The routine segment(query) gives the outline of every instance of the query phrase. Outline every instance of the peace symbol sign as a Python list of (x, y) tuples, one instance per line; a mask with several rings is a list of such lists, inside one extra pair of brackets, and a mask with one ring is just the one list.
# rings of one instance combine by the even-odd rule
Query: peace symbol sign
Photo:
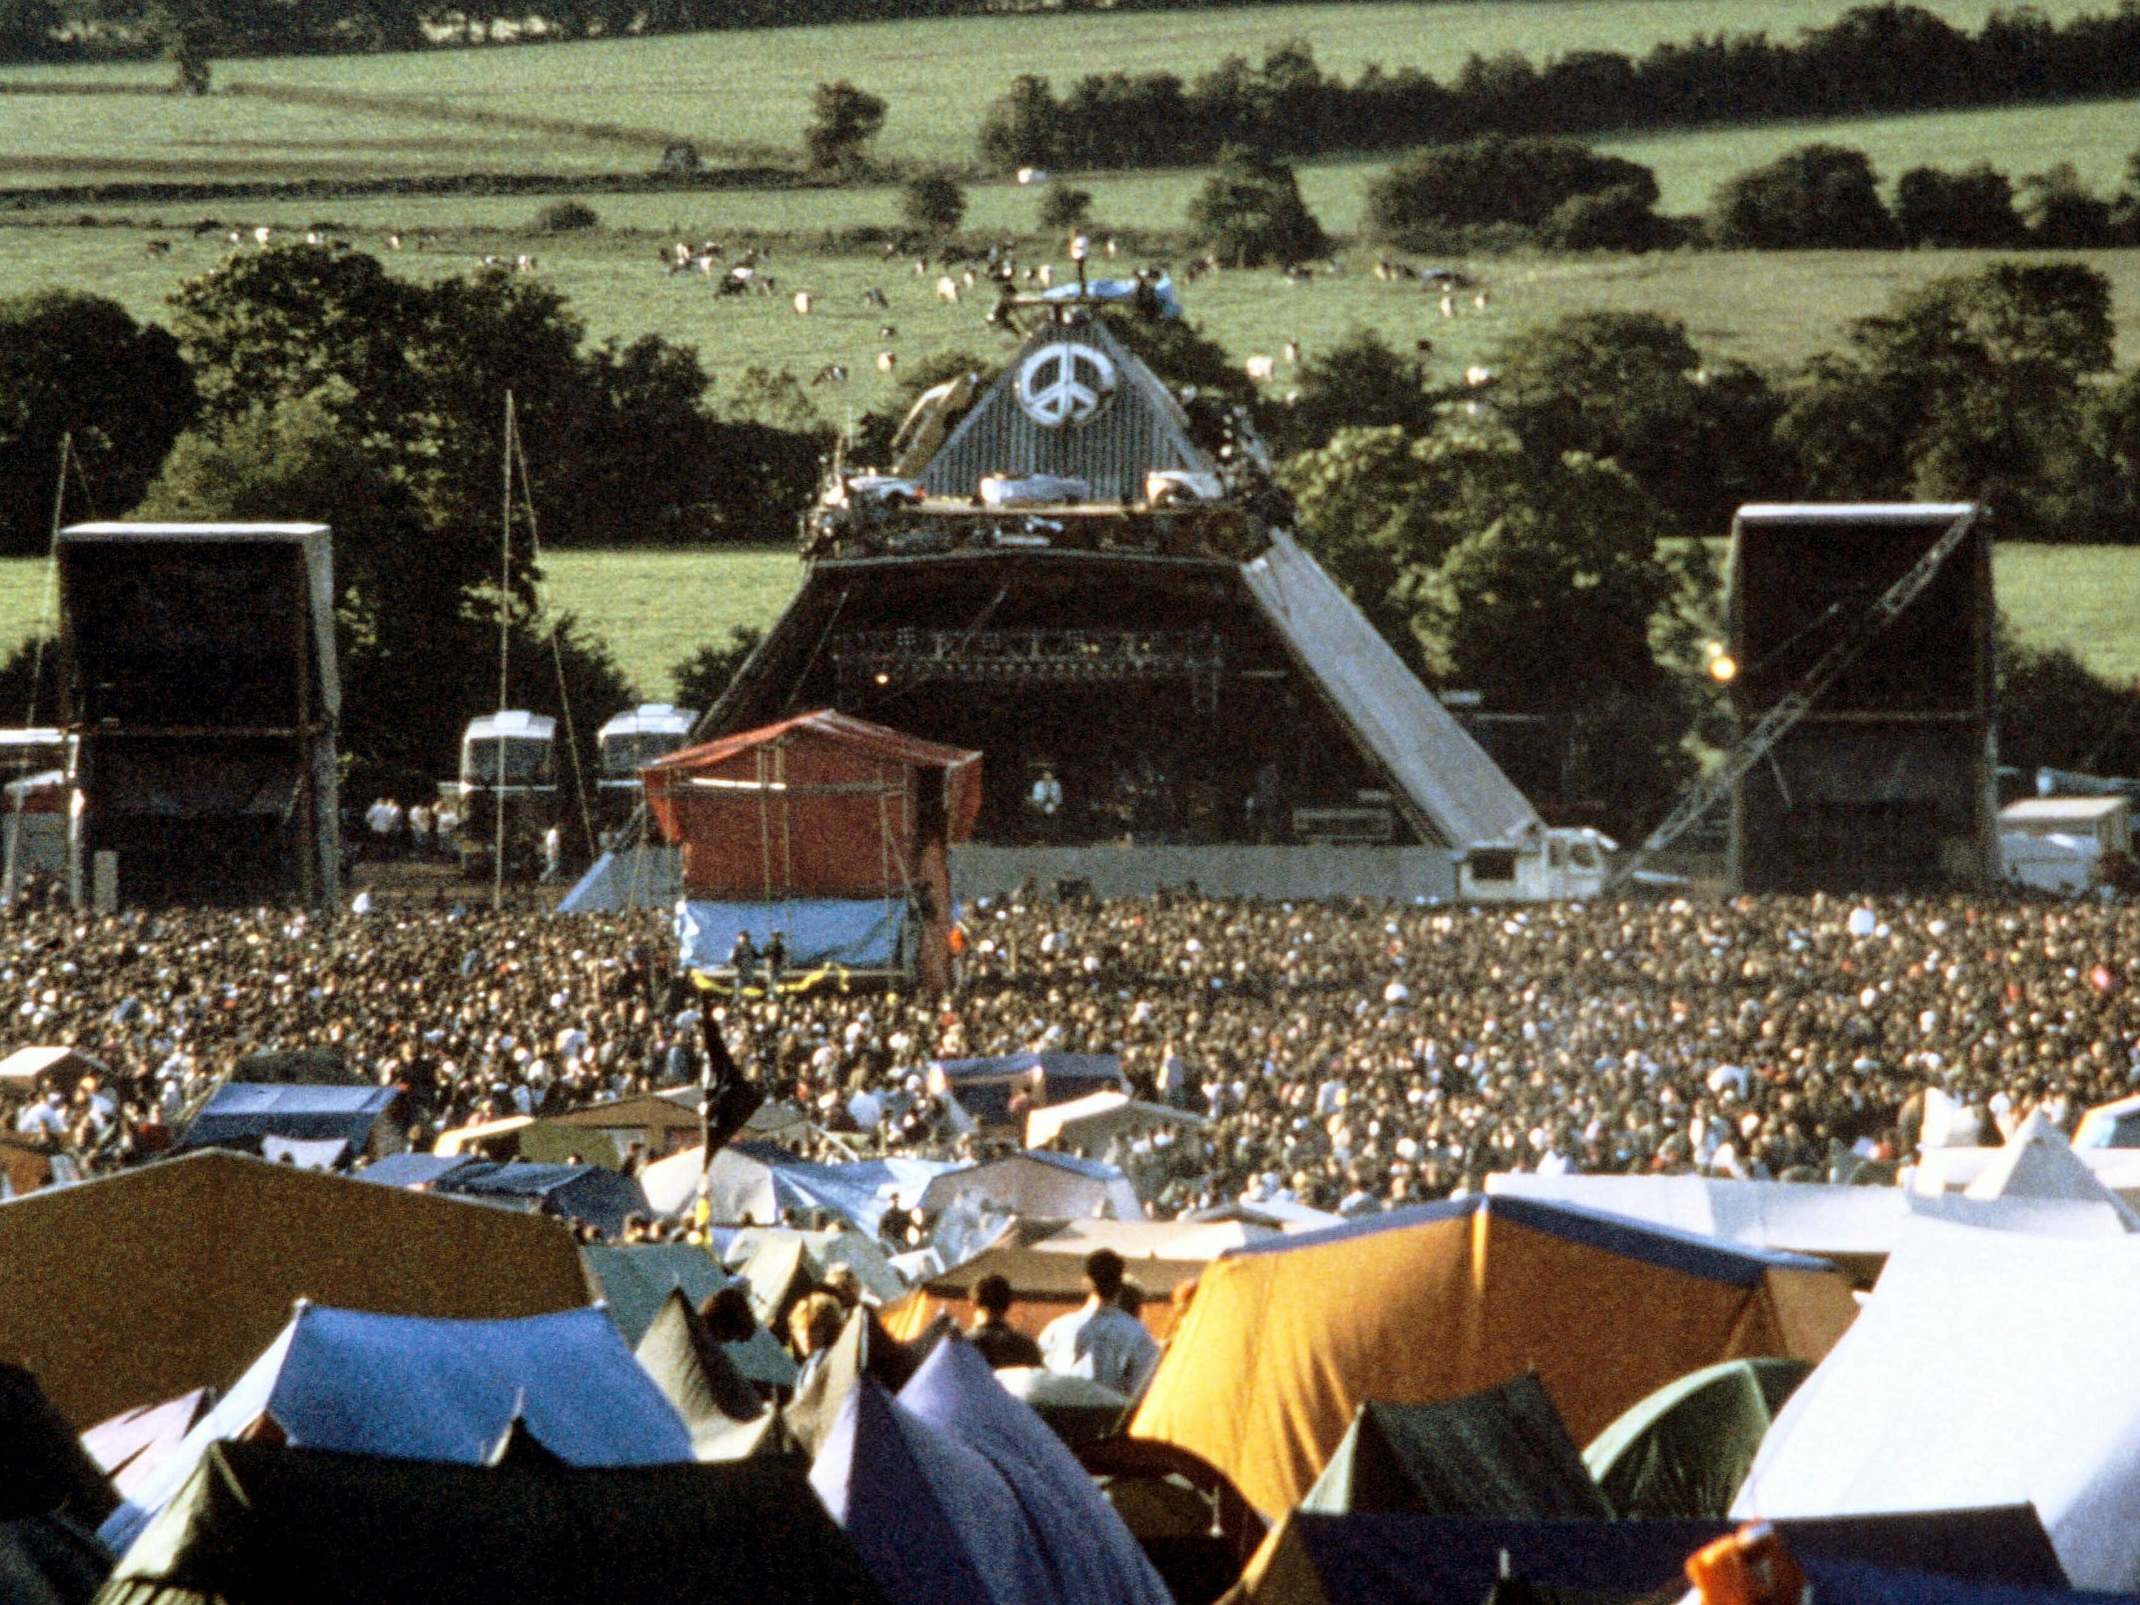
[(1016, 389), (1019, 406), (1037, 423), (1052, 428), (1085, 423), (1103, 410), (1117, 382), (1114, 365), (1104, 353), (1080, 344), (1056, 342), (1034, 351), (1020, 367)]

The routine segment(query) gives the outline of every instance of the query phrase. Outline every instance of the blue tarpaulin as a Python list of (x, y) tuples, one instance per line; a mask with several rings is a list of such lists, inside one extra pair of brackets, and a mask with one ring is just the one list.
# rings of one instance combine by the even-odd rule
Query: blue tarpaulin
[(684, 901), (677, 906), (676, 927), (684, 965), (699, 969), (726, 969), (739, 932), (749, 932), (754, 948), (762, 955), (774, 931), (781, 933), (791, 974), (831, 965), (866, 970), (897, 968), (908, 909), (904, 899), (812, 900), (743, 903)]
[(210, 1442), (241, 1433), (262, 1415), (271, 1418), (292, 1446), (464, 1464), (483, 1464), (518, 1415), (541, 1444), (570, 1465), (650, 1465), (692, 1460), (690, 1437), (680, 1417), (637, 1361), (607, 1314), (596, 1307), (507, 1320), (453, 1320), (376, 1314), (304, 1304), (284, 1331), (222, 1399), (164, 1459), (138, 1493), (107, 1520), (99, 1535), (119, 1554), (190, 1476)]
[(173, 1148), (174, 1153), (209, 1147), (233, 1147), (258, 1152), (261, 1139), (269, 1135), (304, 1140), (342, 1140), (357, 1154), (366, 1149), (372, 1130), (397, 1095), (392, 1087), (226, 1082), (214, 1091)]
[(923, 1421), (988, 1460), (1009, 1486), (1032, 1530), (1031, 1547), (1058, 1605), (1169, 1605), (1172, 1596), (1124, 1523), (1056, 1433), (1027, 1405), (1011, 1396), (973, 1346), (953, 1331), (941, 1340), (896, 1397)]

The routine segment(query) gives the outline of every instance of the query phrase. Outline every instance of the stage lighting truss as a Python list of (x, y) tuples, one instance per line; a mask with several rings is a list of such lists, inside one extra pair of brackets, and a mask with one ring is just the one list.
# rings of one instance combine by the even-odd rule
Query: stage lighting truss
[(1015, 629), (1011, 630), (907, 629), (851, 633), (838, 638), (832, 648), (843, 704), (932, 681), (993, 684), (1087, 685), (1186, 680), (1191, 685), (1196, 711), (1207, 715), (1214, 711), (1225, 662), (1222, 638), (1214, 630)]

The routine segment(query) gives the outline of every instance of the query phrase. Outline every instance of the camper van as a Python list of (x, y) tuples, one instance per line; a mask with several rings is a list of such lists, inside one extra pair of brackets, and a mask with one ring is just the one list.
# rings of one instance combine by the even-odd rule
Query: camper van
[(1591, 827), (1547, 828), (1517, 842), (1472, 844), (1458, 858), (1458, 897), (1466, 903), (1533, 902), (1587, 899), (1598, 895), (1605, 881), (1609, 854), (1617, 848), (1617, 842)]
[(613, 828), (626, 822), (644, 797), (640, 773), (644, 766), (685, 746), (698, 717), (696, 711), (664, 703), (647, 703), (618, 714), (601, 727), (597, 737), (600, 769), (598, 805), (599, 823), (605, 828)]
[(459, 817), (459, 835), (481, 844), (494, 840), (502, 807), (507, 835), (515, 843), (535, 842), (559, 818), (560, 802), (555, 720), (549, 716), (516, 710), (481, 716), (469, 722), (463, 737), (458, 779), (440, 783), (439, 801)]

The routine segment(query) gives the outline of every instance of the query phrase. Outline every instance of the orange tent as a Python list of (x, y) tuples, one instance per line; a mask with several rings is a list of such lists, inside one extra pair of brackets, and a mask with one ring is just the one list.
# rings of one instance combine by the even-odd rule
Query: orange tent
[(1743, 1249), (1571, 1207), (1503, 1197), (1476, 1197), (1374, 1217), (1321, 1231), (1273, 1238), (1224, 1255), (1205, 1270), (1130, 1428), (1132, 1436), (1177, 1443), (1226, 1472), (1256, 1508), (1272, 1516), (1291, 1509), (1314, 1482), (1364, 1400), (1433, 1404), (1493, 1386), (1526, 1369), (1536, 1372), (1579, 1443), (1655, 1389), (1702, 1365), (1740, 1356), (1780, 1355), (1818, 1361), (1847, 1327), (1856, 1309), (1846, 1279), (1823, 1261)]

